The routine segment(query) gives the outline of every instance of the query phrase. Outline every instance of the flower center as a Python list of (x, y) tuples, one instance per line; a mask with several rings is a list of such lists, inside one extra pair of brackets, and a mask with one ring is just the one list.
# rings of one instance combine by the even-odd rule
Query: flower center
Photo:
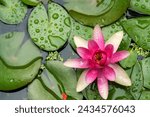
[(93, 58), (94, 61), (98, 64), (100, 64), (100, 62), (102, 58), (102, 54), (99, 52), (95, 52)]
[(95, 63), (101, 66), (105, 65), (105, 64), (107, 57), (105, 52), (101, 51), (96, 51), (93, 55), (92, 59), (94, 63)]

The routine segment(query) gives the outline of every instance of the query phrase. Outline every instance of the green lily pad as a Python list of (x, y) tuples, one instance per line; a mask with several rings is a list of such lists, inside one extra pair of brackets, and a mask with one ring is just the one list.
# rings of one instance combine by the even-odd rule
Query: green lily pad
[(137, 45), (142, 47), (143, 48), (147, 50), (150, 49), (150, 17), (141, 17), (139, 18), (135, 18), (127, 20), (121, 22), (122, 25), (125, 30), (134, 41)]
[(84, 96), (87, 100), (102, 100), (102, 98), (99, 93), (98, 91), (97, 84), (95, 83), (93, 83), (91, 84), (82, 91), (82, 92)]
[(27, 6), (22, 3), (21, 0), (0, 0), (0, 20), (4, 22), (4, 23), (13, 24), (17, 24), (21, 22), (22, 22), (22, 21), (24, 18), (26, 14), (27, 10)]
[(42, 57), (40, 52), (38, 48), (29, 40), (28, 40), (24, 42), (23, 40), (24, 36), (24, 32), (11, 32), (7, 33), (0, 35), (0, 76), (0, 90), (6, 91), (13, 90), (20, 88), (26, 85), (34, 79), (37, 74), (41, 64), (41, 59)]
[(124, 68), (130, 68), (136, 64), (138, 55), (137, 54), (135, 51), (130, 51), (130, 56), (127, 58), (121, 61), (120, 62), (121, 66)]
[(48, 93), (50, 92), (46, 90), (43, 86), (39, 79), (35, 79), (28, 87), (28, 99), (33, 100), (55, 100), (56, 98), (50, 93)]
[(143, 74), (141, 65), (137, 62), (133, 68), (132, 67), (132, 71), (130, 75), (131, 80), (132, 84), (129, 89), (131, 94), (134, 98), (135, 99), (137, 99), (135, 100), (139, 99), (141, 94), (143, 90), (143, 86), (144, 82)]
[(0, 90), (7, 91), (14, 90), (22, 87), (28, 84), (34, 79), (37, 74), (41, 64), (41, 59), (40, 59), (36, 61), (31, 64), (30, 65), (30, 66), (23, 68), (16, 69), (8, 67), (0, 60), (0, 70), (1, 68), (0, 73)]
[[(45, 64), (46, 69), (42, 72), (40, 80), (42, 82), (43, 88), (44, 89), (48, 91), (47, 93), (50, 93), (56, 99), (62, 99), (62, 94), (66, 94), (67, 95), (67, 99), (81, 99), (84, 97), (81, 94), (76, 92), (76, 87), (77, 81), (75, 71), (72, 69), (64, 66), (62, 62), (58, 61), (47, 61), (46, 66)], [(37, 93), (36, 90), (37, 89), (42, 90), (41, 86), (36, 85), (37, 88), (33, 87), (32, 85), (34, 85), (34, 81), (31, 85), (32, 86), (29, 86), (28, 91), (30, 94), (30, 99), (34, 99), (37, 98), (33, 95)], [(38, 95), (38, 99), (42, 99), (47, 98), (42, 96), (42, 93), (41, 93), (39, 94)], [(50, 97), (49, 99), (51, 99)]]
[(70, 34), (71, 28), (71, 24), (70, 17), (63, 7), (55, 3), (52, 2), (48, 4), (48, 14), (43, 4), (39, 4), (35, 7), (30, 16), (28, 22), (28, 30), (31, 37), (34, 43), (42, 49), (48, 51), (54, 51), (60, 49), (66, 42)]
[(28, 5), (33, 6), (37, 6), (40, 2), (40, 0), (21, 0), (22, 2)]
[(129, 0), (122, 0), (124, 1), (116, 0), (100, 0), (102, 1), (96, 0), (64, 0), (64, 5), (66, 9), (67, 9), (69, 13), (73, 18), (79, 22), (80, 22), (85, 25), (94, 26), (97, 24), (101, 25), (99, 26), (104, 26), (110, 24), (120, 18), (127, 9), (129, 5)]
[(150, 100), (150, 91), (148, 90), (144, 90), (146, 91), (143, 91), (141, 95), (140, 100)]
[(145, 14), (150, 15), (150, 1), (148, 0), (130, 0), (130, 9), (134, 11), (138, 12), (142, 14)]
[(149, 75), (150, 71), (150, 57), (147, 58), (141, 61), (141, 64), (144, 78), (144, 87), (148, 88), (149, 90), (150, 88), (150, 73)]
[(38, 48), (29, 40), (28, 40), (24, 43), (23, 44), (24, 39), (23, 41), (25, 35), (24, 32), (11, 32), (7, 33), (0, 35), (0, 58), (5, 64), (6, 65), (10, 67), (20, 67), (20, 68), (28, 66), (31, 63), (41, 58), (41, 54)]
[(72, 19), (71, 21), (72, 23), (72, 27), (71, 34), (69, 38), (69, 42), (73, 48), (74, 50), (76, 47), (76, 46), (74, 42), (74, 36), (79, 36), (83, 38), (84, 39), (88, 40), (92, 38), (93, 29), (91, 27), (85, 26), (79, 23)]
[(121, 18), (120, 20), (110, 25), (103, 27), (102, 30), (104, 37), (105, 40), (107, 40), (114, 34), (119, 31), (124, 31), (124, 35), (121, 43), (119, 47), (119, 50), (124, 50), (128, 49), (131, 42), (131, 39), (128, 35), (123, 29), (123, 28), (120, 23), (120, 21), (125, 20), (127, 19)]
[(133, 98), (127, 88), (128, 87), (124, 87), (113, 83), (111, 83), (109, 87), (110, 89), (109, 88), (109, 93), (108, 100), (129, 100), (133, 99)]

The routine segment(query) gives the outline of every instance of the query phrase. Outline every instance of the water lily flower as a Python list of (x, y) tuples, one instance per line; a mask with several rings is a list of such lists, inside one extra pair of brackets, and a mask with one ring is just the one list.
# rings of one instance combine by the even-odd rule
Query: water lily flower
[(118, 65), (116, 63), (128, 57), (129, 56), (129, 52), (124, 50), (120, 51), (117, 51), (123, 37), (123, 31), (118, 32), (113, 35), (112, 36), (108, 41), (104, 42), (104, 38), (101, 30), (99, 26), (100, 25), (96, 25), (93, 32), (93, 36), (91, 40), (87, 41), (83, 39), (80, 37), (75, 36), (74, 39), (75, 44), (77, 47), (77, 52), (81, 58), (72, 59), (68, 59), (64, 64), (66, 66), (74, 68), (80, 68), (85, 69), (81, 75), (78, 81), (76, 90), (79, 92), (86, 88), (87, 86), (96, 80), (97, 80), (98, 91), (103, 99), (107, 99), (108, 95), (108, 89), (109, 91), (108, 85), (108, 81), (113, 81), (117, 83), (125, 86), (129, 86), (131, 85), (131, 81), (126, 72)]

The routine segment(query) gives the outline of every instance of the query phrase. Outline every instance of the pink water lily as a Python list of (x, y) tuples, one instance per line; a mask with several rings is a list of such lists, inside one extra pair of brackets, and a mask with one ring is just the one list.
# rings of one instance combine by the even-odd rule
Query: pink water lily
[(80, 37), (75, 36), (74, 39), (74, 41), (77, 47), (77, 52), (81, 58), (72, 59), (68, 59), (64, 64), (66, 66), (74, 68), (80, 68), (85, 69), (81, 75), (78, 81), (76, 90), (79, 92), (81, 91), (94, 81), (97, 80), (98, 91), (103, 99), (107, 99), (108, 95), (108, 81), (113, 81), (117, 83), (125, 86), (129, 86), (131, 85), (131, 81), (126, 72), (118, 65), (116, 63), (128, 57), (129, 56), (129, 52), (124, 50), (122, 51), (118, 51), (117, 53), (117, 50), (120, 44), (123, 37), (123, 32), (121, 31), (114, 34), (105, 44), (104, 39), (104, 38), (101, 30), (99, 26), (100, 25), (96, 25), (93, 32), (93, 36), (91, 40), (87, 41), (83, 39)]

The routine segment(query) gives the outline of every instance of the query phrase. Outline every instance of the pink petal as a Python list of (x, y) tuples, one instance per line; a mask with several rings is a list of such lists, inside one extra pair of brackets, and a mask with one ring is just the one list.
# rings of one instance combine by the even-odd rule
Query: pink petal
[(128, 57), (130, 54), (128, 51), (119, 51), (115, 53), (114, 53), (111, 60), (111, 63), (115, 63), (120, 61)]
[(114, 70), (110, 67), (109, 66), (105, 66), (102, 71), (102, 73), (104, 76), (106, 78), (111, 81), (114, 81), (116, 77)]
[(76, 46), (77, 47), (81, 47), (88, 48), (88, 41), (87, 41), (84, 39), (80, 37), (76, 36), (74, 36), (74, 42)]
[(108, 95), (108, 80), (103, 76), (100, 77), (99, 76), (97, 80), (98, 90), (100, 94), (103, 99), (107, 99)]
[(113, 45), (114, 49), (113, 53), (115, 53), (117, 50), (122, 40), (123, 36), (123, 31), (120, 31), (118, 32), (113, 35), (112, 36), (106, 43), (106, 45), (111, 44)]
[(96, 69), (91, 69), (87, 72), (86, 77), (87, 84), (88, 82), (90, 84), (91, 83), (97, 78), (98, 74), (98, 70)]
[(99, 46), (97, 44), (94, 40), (89, 40), (88, 43), (88, 49), (93, 53), (97, 51), (98, 49), (99, 51)]
[(77, 52), (80, 56), (81, 57), (84, 59), (90, 59), (92, 56), (89, 50), (85, 48), (81, 47), (78, 47), (77, 50)]
[(114, 48), (112, 44), (108, 44), (105, 48), (105, 52), (107, 53), (107, 57), (111, 58), (113, 54), (113, 50)]
[(105, 47), (104, 43), (105, 45), (104, 40), (104, 38), (101, 30), (99, 26), (100, 25), (96, 25), (94, 28), (93, 37), (94, 40), (98, 45), (101, 50), (104, 50), (104, 45)]
[(77, 84), (76, 91), (79, 92), (86, 88), (90, 83), (89, 84), (86, 80), (86, 76), (89, 70), (84, 70), (80, 76), (78, 81)]
[(89, 68), (90, 64), (88, 60), (86, 60), (78, 58), (79, 59), (69, 59), (65, 62), (64, 63), (65, 66), (75, 68)]
[(112, 55), (113, 55), (113, 45), (112, 44), (108, 44), (105, 48), (105, 51), (107, 55), (107, 59), (106, 64), (107, 65), (110, 63)]
[(113, 68), (114, 72), (115, 70), (116, 76), (115, 82), (122, 85), (127, 86), (131, 86), (131, 81), (128, 75), (127, 74), (119, 65), (115, 64), (110, 64), (110, 67)]

